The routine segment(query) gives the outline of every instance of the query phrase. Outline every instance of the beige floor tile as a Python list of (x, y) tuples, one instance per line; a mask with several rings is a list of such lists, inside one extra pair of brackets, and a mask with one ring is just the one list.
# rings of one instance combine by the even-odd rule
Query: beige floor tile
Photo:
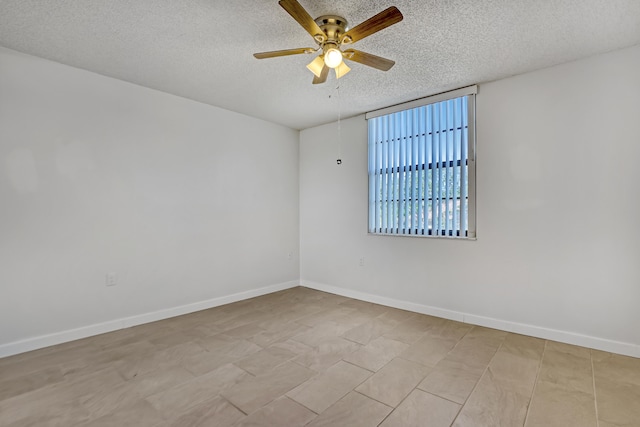
[(352, 308), (336, 305), (324, 310), (317, 312), (312, 313), (297, 320), (296, 319), (296, 323), (312, 327), (324, 322), (330, 321), (336, 318), (343, 316), (353, 314), (358, 310)]
[(220, 351), (229, 345), (237, 341), (238, 340), (231, 337), (221, 333), (215, 335), (200, 339), (196, 340), (198, 344), (207, 350), (214, 353)]
[(340, 336), (354, 327), (353, 325), (339, 322), (333, 320), (329, 320), (320, 323), (308, 330), (292, 337), (293, 340), (300, 342), (312, 347), (316, 346), (323, 341)]
[(238, 338), (249, 339), (265, 331), (265, 329), (261, 328), (256, 322), (240, 326), (227, 330), (223, 330), (223, 333), (228, 336), (234, 338)]
[(323, 321), (291, 337), (292, 340), (302, 343), (311, 347), (315, 347), (321, 342), (325, 340), (342, 334), (344, 330), (338, 326), (334, 321)]
[(294, 389), (288, 392), (287, 396), (315, 412), (319, 413), (325, 410), (343, 397), (364, 381), (371, 375), (370, 371), (342, 361), (339, 361), (324, 372), (307, 381)]
[(14, 423), (31, 426), (42, 425), (46, 422), (55, 425), (70, 425), (78, 421), (85, 421), (89, 419), (90, 413), (81, 403), (80, 399), (87, 399), (103, 390), (119, 386), (125, 382), (122, 378), (113, 368), (106, 368), (76, 379), (46, 386), (21, 395), (0, 401), (0, 425), (5, 426)]
[(163, 421), (162, 417), (148, 402), (141, 400), (132, 405), (126, 409), (110, 414), (103, 416), (83, 425), (91, 427), (114, 427), (112, 426), (126, 427), (155, 426)]
[(347, 299), (339, 304), (343, 307), (347, 307), (355, 309), (362, 313), (367, 314), (374, 317), (382, 314), (392, 309), (388, 307), (364, 301), (357, 300), (353, 299)]
[(215, 397), (221, 392), (228, 388), (232, 387), (242, 380), (251, 376), (243, 370), (231, 364), (227, 364), (205, 375), (199, 376), (189, 381), (179, 385), (154, 394), (146, 398), (157, 411), (162, 414), (165, 419), (171, 420), (177, 415), (185, 413), (198, 404)]
[(59, 367), (53, 366), (41, 370), (15, 377), (5, 379), (4, 376), (0, 376), (0, 401), (16, 396), (53, 384), (61, 382), (64, 378), (62, 372)]
[(574, 356), (585, 358), (590, 358), (590, 349), (587, 348), (549, 340), (546, 343), (546, 351), (553, 351), (570, 354)]
[(418, 386), (418, 388), (457, 403), (462, 404), (466, 401), (482, 374), (464, 369), (463, 365), (452, 363), (445, 359), (435, 366), (431, 372)]
[(539, 360), (531, 359), (505, 352), (502, 349), (497, 352), (487, 368), (487, 374), (491, 375), (495, 381), (500, 383), (503, 388), (516, 392), (525, 396), (530, 396), (533, 390), (535, 384), (540, 362)]
[(615, 425), (626, 426), (640, 426), (640, 386), (626, 383), (622, 383), (612, 378), (600, 377), (597, 376), (595, 380), (596, 400), (599, 420), (605, 422)]
[[(606, 359), (610, 359), (613, 355), (612, 353), (599, 350), (591, 349), (590, 351), (591, 357), (594, 362), (600, 362)], [(552, 341), (548, 341), (548, 345), (553, 342)]]
[[(130, 327), (123, 330), (131, 333), (140, 339), (141, 338), (148, 339), (168, 333), (171, 333), (178, 330), (170, 323), (175, 321), (176, 317), (173, 318), (165, 319), (158, 321), (148, 323)], [(114, 342), (112, 337), (109, 336), (115, 332), (101, 335), (102, 343)]]
[(388, 339), (383, 337), (379, 337), (372, 341), (367, 345), (344, 357), (344, 360), (374, 372), (378, 370), (409, 347), (409, 345), (398, 341)]
[(453, 425), (455, 427), (493, 427), (502, 426), (506, 427), (517, 426), (522, 426), (524, 423), (530, 395), (523, 395), (505, 387), (504, 383), (495, 378), (488, 370), (481, 378), (476, 387), (461, 410)]
[(461, 406), (452, 402), (419, 390), (414, 390), (384, 421), (380, 426), (383, 427), (449, 427), (455, 418), (459, 411)]
[(536, 360), (540, 360), (545, 349), (545, 341), (541, 339), (510, 333), (506, 335), (506, 336), (500, 348), (500, 351), (524, 358)]
[[(85, 339), (87, 343), (96, 348), (101, 349), (106, 349), (115, 346), (124, 345), (143, 340), (147, 340), (163, 336), (167, 334), (171, 334), (175, 330), (172, 328), (161, 328), (156, 324), (159, 322), (151, 322), (153, 323), (117, 330), (112, 332), (90, 337)], [(143, 330), (147, 333), (142, 333)]]
[(505, 339), (511, 333), (504, 331), (481, 326), (474, 326), (465, 324), (461, 324), (458, 322), (453, 322), (463, 326), (467, 326), (471, 327), (468, 333), (469, 338), (477, 337), (481, 337), (487, 339), (493, 339), (498, 340), (499, 343), (502, 343)]
[(331, 320), (342, 327), (343, 333), (355, 327), (370, 321), (375, 317), (357, 310), (353, 312), (336, 317)]
[(284, 325), (276, 330), (265, 330), (256, 334), (247, 340), (262, 347), (267, 347), (273, 344), (287, 340), (293, 336), (302, 334), (311, 328), (307, 326), (294, 323), (289, 323)]
[[(296, 323), (295, 321), (314, 311), (314, 309), (310, 308), (311, 311), (303, 311), (298, 308), (297, 304), (292, 303), (287, 306), (282, 304), (273, 304), (271, 307), (271, 316), (268, 318), (257, 323), (257, 325), (265, 331), (276, 332), (288, 329), (292, 327), (297, 327), (306, 326)], [(315, 311), (321, 310), (323, 308), (320, 308)]]
[(493, 338), (486, 339), (481, 337), (466, 336), (460, 340), (452, 350), (447, 354), (446, 358), (450, 364), (454, 365), (456, 364), (460, 367), (471, 372), (482, 374), (495, 354), (501, 343), (501, 340), (497, 340)]
[(418, 315), (415, 317), (407, 320), (398, 324), (391, 330), (383, 334), (384, 337), (407, 343), (408, 344), (413, 344), (425, 335), (427, 331), (439, 324), (442, 319), (439, 319), (424, 315)]
[(184, 358), (179, 364), (196, 376), (204, 375), (236, 360), (231, 356), (223, 352), (219, 352), (213, 353), (209, 352), (205, 352)]
[(313, 350), (313, 348), (302, 343), (289, 339), (289, 340), (278, 342), (269, 346), (268, 348), (280, 349), (289, 351), (298, 355), (301, 355)]
[(433, 367), (449, 353), (454, 347), (457, 344), (458, 340), (453, 338), (444, 338), (429, 336), (425, 336), (418, 341), (410, 346), (400, 354), (400, 357), (422, 364), (426, 366)]
[(34, 368), (30, 371), (45, 369), (57, 363), (48, 363), (49, 357), (57, 354), (66, 352), (66, 356), (72, 356), (77, 353), (79, 355), (95, 352), (96, 347), (91, 341), (102, 335), (98, 335), (93, 337), (72, 341), (38, 349), (6, 357), (0, 359), (0, 378), (6, 379), (11, 378), (11, 373), (19, 368), (17, 375), (21, 375), (29, 370), (27, 368)]
[(462, 339), (466, 335), (475, 328), (471, 325), (449, 320), (445, 320), (435, 325), (427, 330), (427, 335), (434, 337), (447, 339), (458, 340)]
[(593, 362), (594, 374), (596, 378), (605, 377), (615, 381), (640, 386), (640, 358), (635, 358), (621, 355), (599, 352), (594, 358)]
[(595, 404), (593, 394), (589, 394), (574, 390), (570, 391), (564, 388), (551, 383), (539, 382), (536, 387), (534, 395), (531, 402), (525, 425), (527, 427), (596, 427), (597, 423), (595, 409)]
[(416, 313), (404, 310), (394, 308), (386, 307), (385, 312), (381, 314), (376, 318), (392, 323), (399, 324), (402, 322), (407, 321), (418, 316)]
[(358, 343), (362, 345), (368, 344), (371, 340), (376, 338), (391, 330), (395, 327), (396, 323), (383, 320), (379, 318), (374, 318), (374, 319), (359, 325), (345, 332), (342, 337)]
[(268, 372), (285, 362), (295, 357), (297, 354), (289, 350), (274, 347), (261, 350), (233, 363), (253, 375), (260, 375)]
[(193, 328), (187, 331), (181, 330), (172, 333), (160, 335), (147, 341), (151, 342), (156, 348), (160, 349), (174, 346), (186, 343), (190, 343), (196, 339), (205, 338), (211, 335), (199, 329), (195, 329)]
[(395, 358), (383, 367), (369, 379), (356, 388), (358, 392), (390, 406), (395, 407), (419, 384), (432, 369), (421, 364), (399, 358)]
[(314, 376), (315, 372), (291, 362), (286, 362), (268, 373), (260, 376), (245, 379), (222, 393), (222, 395), (234, 405), (247, 414), (249, 414), (253, 412), (291, 390)]
[[(0, 378), (4, 381), (31, 374), (35, 372), (50, 368), (60, 368), (64, 375), (68, 370), (75, 368), (87, 366), (86, 360), (100, 351), (91, 345), (86, 344), (76, 347), (60, 346), (58, 351), (50, 350), (46, 348), (0, 360)], [(66, 364), (65, 369), (62, 368), (61, 364)]]
[(216, 346), (214, 351), (204, 352), (192, 355), (181, 360), (181, 365), (191, 372), (195, 375), (202, 375), (212, 371), (222, 366), (242, 358), (249, 356), (262, 350), (262, 348), (246, 340), (237, 340), (229, 343), (224, 346)]
[(98, 418), (127, 408), (146, 397), (166, 389), (177, 386), (186, 382), (195, 379), (193, 375), (183, 368), (175, 366), (165, 369), (161, 369), (135, 378), (115, 387), (99, 391), (94, 394), (79, 399), (82, 404), (90, 413), (92, 419)]
[(308, 425), (310, 427), (321, 427), (325, 426), (336, 427), (366, 427), (377, 426), (393, 409), (388, 406), (355, 392), (351, 392), (346, 396), (323, 412)]
[(173, 427), (202, 427), (206, 426), (227, 427), (231, 426), (243, 419), (245, 415), (227, 401), (220, 397), (216, 396), (199, 404), (192, 408), (186, 413), (179, 416), (174, 420), (166, 423)]
[(539, 375), (539, 380), (558, 385), (568, 389), (577, 390), (586, 393), (593, 394), (593, 377), (591, 359), (580, 356), (576, 356), (574, 352), (567, 352), (554, 350), (555, 346), (546, 350), (542, 362)]
[(234, 426), (239, 427), (271, 427), (275, 426), (290, 427), (301, 427), (306, 425), (317, 416), (315, 413), (286, 397), (280, 397), (252, 414), (251, 414)]
[(160, 369), (164, 369), (178, 365), (184, 360), (199, 355), (203, 355), (207, 354), (206, 350), (196, 343), (190, 342), (186, 342), (174, 346), (140, 355), (129, 356), (114, 362), (113, 365), (125, 379), (131, 379)]
[(465, 363), (468, 363), (470, 368), (476, 367), (482, 371), (493, 357), (504, 341), (508, 333), (475, 326), (457, 343), (455, 347), (448, 356), (452, 360), (458, 360)]
[(87, 423), (90, 419), (90, 414), (86, 408), (84, 408), (78, 400), (70, 400), (61, 398), (53, 397), (40, 399), (31, 401), (26, 404), (19, 404), (6, 408), (0, 408), (0, 426), (6, 427), (39, 426), (58, 426), (63, 427), (73, 425), (79, 423)]
[[(598, 427), (627, 427), (627, 425), (617, 424), (606, 422), (608, 421), (599, 420), (598, 423)], [(635, 427), (635, 425), (631, 425), (634, 427)]]
[(315, 348), (293, 359), (297, 363), (315, 371), (320, 372), (335, 364), (337, 362), (360, 348), (360, 345), (342, 338), (335, 337), (333, 338), (328, 338), (321, 342)]
[(86, 360), (88, 364), (108, 363), (144, 357), (152, 355), (159, 350), (156, 346), (147, 341), (144, 340), (120, 346), (114, 346), (106, 348), (93, 355), (87, 356)]

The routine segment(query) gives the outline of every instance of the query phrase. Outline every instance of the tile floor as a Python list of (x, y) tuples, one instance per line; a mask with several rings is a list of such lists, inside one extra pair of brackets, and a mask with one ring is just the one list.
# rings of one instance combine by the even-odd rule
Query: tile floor
[(0, 426), (279, 426), (421, 426), (574, 426), (585, 427), (640, 426), (640, 360), (412, 313), (299, 287), (233, 304), (0, 359)]

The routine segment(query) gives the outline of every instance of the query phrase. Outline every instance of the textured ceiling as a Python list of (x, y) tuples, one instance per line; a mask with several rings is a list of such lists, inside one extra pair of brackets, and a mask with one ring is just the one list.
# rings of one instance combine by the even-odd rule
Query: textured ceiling
[(334, 74), (325, 85), (311, 85), (312, 75), (305, 66), (314, 56), (302, 55), (260, 60), (253, 58), (253, 52), (315, 46), (312, 38), (273, 0), (109, 0), (0, 0), (0, 45), (12, 49), (299, 129), (337, 120), (338, 114), (346, 117), (466, 85), (489, 81), (640, 43), (640, 0), (298, 0), (313, 17), (328, 14), (342, 15), (352, 27), (393, 4), (405, 15), (403, 21), (354, 44), (357, 49), (395, 60), (397, 65), (385, 73), (356, 63), (349, 63), (353, 71), (340, 80), (338, 96)]

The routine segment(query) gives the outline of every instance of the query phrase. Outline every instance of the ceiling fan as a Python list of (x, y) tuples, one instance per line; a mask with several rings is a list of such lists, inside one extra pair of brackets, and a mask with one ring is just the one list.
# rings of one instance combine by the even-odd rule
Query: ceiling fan
[(256, 53), (254, 55), (257, 59), (261, 59), (300, 54), (310, 54), (321, 50), (321, 54), (306, 66), (314, 75), (313, 84), (325, 83), (330, 69), (334, 68), (337, 78), (341, 78), (351, 70), (342, 60), (345, 59), (360, 63), (384, 71), (389, 70), (395, 63), (394, 61), (354, 49), (341, 50), (341, 46), (353, 43), (401, 21), (404, 15), (394, 6), (390, 7), (365, 21), (353, 28), (347, 30), (347, 20), (342, 17), (334, 15), (323, 15), (314, 20), (302, 6), (295, 0), (280, 0), (279, 4), (312, 36), (319, 47), (315, 48), (302, 48)]

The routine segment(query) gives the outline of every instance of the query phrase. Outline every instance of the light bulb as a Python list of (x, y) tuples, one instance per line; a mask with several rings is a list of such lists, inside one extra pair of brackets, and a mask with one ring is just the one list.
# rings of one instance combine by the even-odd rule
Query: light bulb
[(327, 66), (331, 68), (335, 68), (339, 66), (342, 62), (342, 53), (339, 49), (335, 48), (329, 48), (324, 54), (324, 61)]

